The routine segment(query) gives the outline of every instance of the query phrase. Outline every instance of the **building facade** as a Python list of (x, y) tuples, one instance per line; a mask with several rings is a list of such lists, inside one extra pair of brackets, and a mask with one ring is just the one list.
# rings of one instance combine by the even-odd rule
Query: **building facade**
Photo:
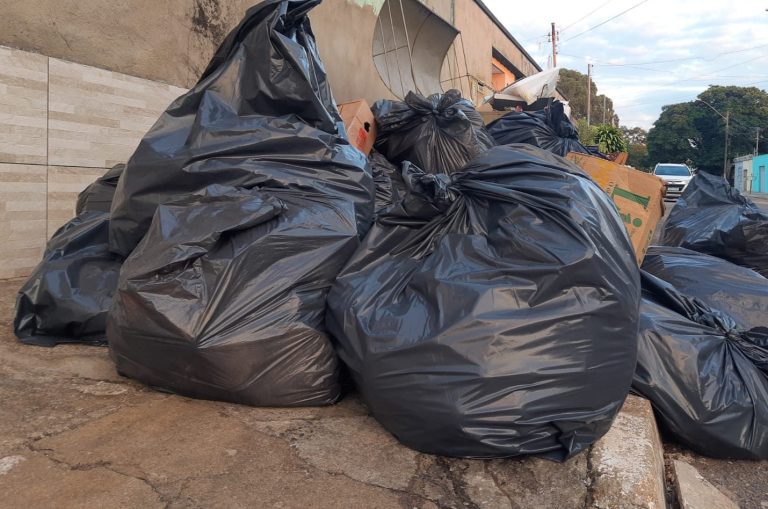
[[(30, 2), (0, 0), (3, 14), (0, 18), (0, 233), (5, 240), (0, 246), (0, 279), (28, 275), (40, 259), (47, 239), (73, 215), (77, 193), (113, 165), (127, 160), (142, 137), (169, 103), (195, 82), (223, 37), (237, 24), (254, 0), (135, 0), (126, 3), (109, 0), (37, 0)], [(336, 101), (401, 97), (413, 87), (425, 93), (456, 87), (475, 101), (515, 80), (537, 72), (541, 69), (479, 0), (325, 0), (309, 14)]]
[[(534, 74), (541, 69), (480, 0), (325, 0), (309, 13), (322, 58), (326, 66), (336, 99), (341, 102), (363, 97), (370, 101), (381, 98), (402, 96), (407, 89), (422, 88), (424, 93), (435, 92), (434, 88), (460, 88), (468, 98), (478, 99), (511, 80)], [(0, 18), (0, 45), (185, 88), (194, 84), (221, 40), (256, 0), (133, 0), (129, 2), (115, 2), (111, 0), (37, 0), (33, 2), (1, 1), (3, 14)]]
[(734, 185), (739, 191), (749, 193), (768, 193), (768, 154), (760, 155), (749, 155), (738, 157), (734, 159)]
[(758, 193), (768, 193), (768, 174), (766, 168), (768, 168), (768, 154), (764, 154), (753, 157), (752, 161), (752, 165), (751, 192)]

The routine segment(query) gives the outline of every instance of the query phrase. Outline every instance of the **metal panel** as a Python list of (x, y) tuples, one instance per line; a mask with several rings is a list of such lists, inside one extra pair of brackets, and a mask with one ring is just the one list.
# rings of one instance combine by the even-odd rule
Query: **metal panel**
[(386, 0), (380, 10), (373, 41), (373, 59), (380, 76), (392, 93), (402, 99), (409, 91), (413, 90), (425, 95), (444, 91), (440, 82), (440, 74), (449, 49), (459, 32), (447, 22), (416, 0)]

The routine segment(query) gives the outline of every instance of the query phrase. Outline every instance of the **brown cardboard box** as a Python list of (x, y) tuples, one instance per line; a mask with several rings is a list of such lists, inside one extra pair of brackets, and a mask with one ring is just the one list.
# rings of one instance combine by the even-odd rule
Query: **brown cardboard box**
[(347, 131), (350, 143), (359, 149), (367, 156), (370, 152), (373, 146), (376, 136), (376, 126), (374, 117), (368, 104), (364, 99), (343, 103), (338, 105), (339, 111)]
[(632, 241), (638, 263), (642, 263), (644, 256), (651, 241), (654, 231), (664, 214), (664, 183), (660, 178), (607, 160), (579, 153), (571, 152), (567, 157), (584, 169), (603, 190), (612, 198), (618, 209)]

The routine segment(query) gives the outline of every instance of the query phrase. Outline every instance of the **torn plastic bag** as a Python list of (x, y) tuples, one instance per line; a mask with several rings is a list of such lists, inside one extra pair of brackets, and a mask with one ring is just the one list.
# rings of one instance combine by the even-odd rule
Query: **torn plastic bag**
[(643, 299), (641, 310), (638, 362), (632, 389), (650, 400), (661, 423), (682, 443), (698, 453), (714, 457), (748, 459), (768, 459), (768, 328), (742, 329), (729, 317), (707, 306), (700, 300), (683, 295), (668, 283), (643, 271)]
[(96, 211), (109, 213), (118, 181), (125, 167), (125, 164), (117, 164), (82, 191), (78, 196), (76, 207), (76, 214), (78, 215), (84, 212), (92, 211)]
[(17, 297), (14, 331), (20, 342), (42, 346), (54, 346), (59, 343), (72, 343), (103, 344), (105, 340), (106, 317), (116, 288), (122, 258), (110, 253), (108, 243), (109, 215), (103, 212), (85, 212), (66, 223), (49, 240), (42, 260), (19, 291)]
[(510, 101), (521, 101), (529, 105), (543, 98), (555, 98), (557, 91), (556, 89), (559, 78), (560, 68), (553, 68), (548, 70), (540, 72), (516, 81), (499, 92), (493, 95), (500, 99)]
[(328, 297), (327, 327), (337, 342), (337, 349), (374, 416), (405, 445), (423, 452), (461, 457), (501, 457), (535, 453), (560, 461), (584, 449), (606, 433), (628, 393), (635, 364), (640, 287), (639, 273), (629, 238), (614, 205), (605, 193), (574, 164), (532, 146), (516, 145), (493, 148), (453, 175), (429, 175), (406, 163), (402, 173), (410, 191), (406, 198), (380, 215), (362, 245), (338, 276)]
[(497, 144), (503, 145), (517, 143), (526, 143), (549, 151), (561, 156), (565, 156), (570, 152), (576, 152), (605, 157), (601, 154), (591, 151), (579, 142), (577, 130), (564, 113), (564, 105), (559, 101), (554, 101), (550, 106), (542, 110), (525, 112), (510, 112), (490, 123), (487, 127), (489, 134), (493, 137)]
[(324, 329), (325, 298), (334, 277), (359, 244), (353, 203), (319, 193), (287, 190), (260, 191), (211, 186), (202, 192), (158, 207), (150, 230), (125, 263), (107, 326), (110, 350), (119, 372), (149, 385), (188, 396), (262, 406), (294, 406), (331, 404), (339, 397), (338, 360)]
[(684, 295), (701, 300), (704, 304), (731, 317), (739, 327), (747, 329), (764, 326), (768, 327), (768, 280), (755, 271), (712, 256), (677, 247), (651, 246), (644, 259), (642, 269), (667, 282)]
[(740, 265), (753, 269), (768, 277), (768, 213), (762, 211), (749, 199), (742, 195), (723, 178), (701, 171), (690, 182), (672, 210), (665, 224), (661, 240), (663, 245), (684, 247), (695, 251), (719, 257)]
[(398, 164), (408, 161), (429, 173), (452, 173), (460, 169), (476, 156), (483, 153), (495, 144), (485, 128), (483, 120), (470, 101), (462, 98), (459, 90), (450, 90), (442, 94), (435, 94), (425, 97), (410, 91), (404, 101), (381, 100), (374, 103), (372, 109), (377, 125), (375, 148), (393, 163)]
[(128, 255), (148, 229), (157, 205), (195, 193), (212, 184), (264, 189), (294, 189), (344, 199), (355, 204), (359, 233), (365, 233), (372, 219), (374, 187), (365, 156), (348, 142), (318, 55), (307, 14), (320, 0), (267, 0), (249, 9), (244, 19), (223, 41), (197, 85), (173, 102), (143, 139), (130, 159), (118, 185), (111, 216), (110, 245), (115, 252)]
[(383, 155), (373, 148), (369, 157), (375, 188), (375, 210), (380, 211), (398, 201), (405, 196), (405, 186), (398, 168), (387, 160)]

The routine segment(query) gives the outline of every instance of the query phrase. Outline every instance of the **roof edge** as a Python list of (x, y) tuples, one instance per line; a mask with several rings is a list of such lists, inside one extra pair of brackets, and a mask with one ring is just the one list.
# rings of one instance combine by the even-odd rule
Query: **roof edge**
[(483, 2), (482, 0), (474, 0), (475, 2), (484, 12), (497, 26), (504, 34), (523, 54), (533, 65), (540, 73), (543, 70), (538, 63), (524, 48), (509, 31)]

